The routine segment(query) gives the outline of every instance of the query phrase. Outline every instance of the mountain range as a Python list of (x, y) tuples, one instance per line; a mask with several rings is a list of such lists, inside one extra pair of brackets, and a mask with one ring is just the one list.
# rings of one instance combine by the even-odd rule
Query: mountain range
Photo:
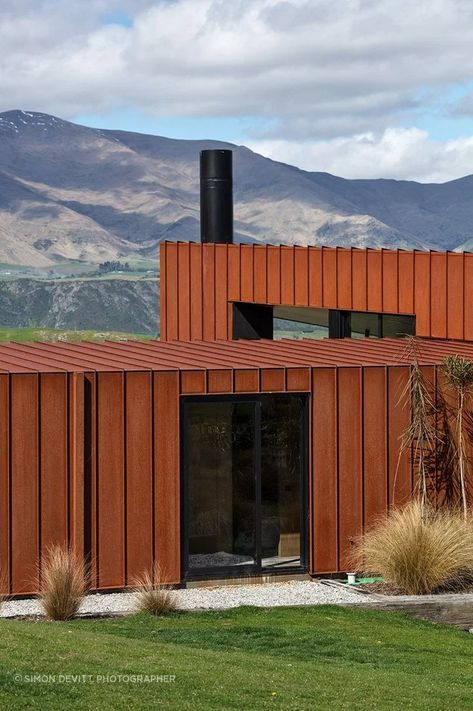
[(94, 264), (108, 260), (154, 260), (160, 240), (198, 240), (199, 231), (199, 198), (198, 151), (215, 146), (234, 150), (235, 240), (306, 245), (311, 244), (443, 249), (468, 249), (473, 247), (473, 175), (442, 184), (430, 184), (382, 179), (348, 180), (321, 172), (309, 172), (263, 157), (245, 147), (214, 141), (178, 140), (123, 131), (87, 128), (44, 113), (17, 110), (0, 113), (0, 262), (43, 267), (74, 259)]

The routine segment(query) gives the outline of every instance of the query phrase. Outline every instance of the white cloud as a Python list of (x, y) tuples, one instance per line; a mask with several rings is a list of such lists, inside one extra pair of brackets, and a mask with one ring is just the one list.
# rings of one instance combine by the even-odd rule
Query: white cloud
[[(463, 167), (470, 153), (469, 138), (437, 145), (415, 130), (395, 129), (401, 125), (415, 126), (417, 117), (450, 102), (452, 87), (467, 86), (473, 78), (473, 3), (467, 0), (246, 0), (67, 0), (3, 0), (0, 9), (0, 110), (23, 108), (51, 112), (69, 119), (78, 114), (102, 113), (130, 106), (156, 117), (255, 117), (255, 125), (268, 127), (253, 133), (252, 142), (273, 155), (298, 157), (297, 164), (326, 167), (342, 174), (382, 174), (381, 165), (392, 175), (441, 176), (449, 172), (441, 157)], [(99, 19), (121, 9), (133, 15), (133, 27), (104, 24)], [(420, 151), (418, 163), (410, 153)]]
[(429, 140), (428, 133), (417, 128), (395, 129), (387, 129), (378, 137), (372, 134), (364, 134), (351, 137), (314, 142), (268, 141), (254, 141), (249, 145), (252, 149), (268, 157), (295, 165), (308, 171), (323, 171), (349, 178), (388, 178), (417, 180), (423, 182), (445, 182), (473, 172), (473, 135), (461, 138), (443, 141)]

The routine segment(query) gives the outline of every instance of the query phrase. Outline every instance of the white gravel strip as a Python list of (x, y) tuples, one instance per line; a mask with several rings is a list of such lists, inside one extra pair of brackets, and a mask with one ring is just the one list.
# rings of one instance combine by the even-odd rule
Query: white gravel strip
[[(289, 582), (241, 585), (228, 585), (219, 587), (182, 589), (173, 591), (179, 609), (188, 610), (228, 609), (245, 605), (265, 607), (332, 604), (364, 602), (364, 596), (347, 590), (330, 587), (314, 581), (291, 581)], [(134, 610), (135, 599), (132, 593), (89, 594), (83, 601), (80, 612), (88, 614), (107, 614), (128, 613)], [(34, 599), (6, 601), (0, 610), (0, 617), (36, 616), (42, 614), (39, 603)]]

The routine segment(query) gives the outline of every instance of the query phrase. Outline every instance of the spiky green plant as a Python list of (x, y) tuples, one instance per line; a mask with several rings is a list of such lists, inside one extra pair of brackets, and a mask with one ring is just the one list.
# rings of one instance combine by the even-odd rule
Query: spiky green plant
[(465, 402), (466, 395), (473, 389), (473, 362), (463, 357), (455, 355), (446, 357), (443, 361), (442, 365), (442, 369), (448, 382), (456, 392), (457, 398), (456, 425), (456, 449), (458, 461), (458, 465), (463, 513), (466, 520), (467, 515), (466, 472), (467, 459), (464, 426)]

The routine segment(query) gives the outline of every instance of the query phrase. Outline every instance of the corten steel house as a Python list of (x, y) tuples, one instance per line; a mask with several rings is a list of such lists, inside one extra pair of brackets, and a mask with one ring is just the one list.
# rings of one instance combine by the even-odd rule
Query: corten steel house
[[(412, 492), (415, 474), (410, 454), (400, 455), (400, 437), (410, 421), (410, 409), (399, 401), (415, 359), (438, 394), (448, 396), (439, 365), (446, 355), (458, 354), (473, 359), (473, 254), (233, 244), (231, 152), (206, 150), (201, 157), (202, 243), (164, 243), (161, 248), (161, 341), (146, 342), (0, 344), (0, 568), (13, 595), (30, 594), (38, 589), (38, 564), (51, 543), (69, 543), (91, 561), (93, 589), (123, 589), (156, 560), (162, 565), (169, 583), (220, 578), (304, 573), (319, 575), (349, 571), (352, 539), (389, 506), (407, 501)], [(309, 324), (326, 335), (325, 339), (273, 340), (275, 319)], [(416, 334), (415, 347), (402, 336)]]

